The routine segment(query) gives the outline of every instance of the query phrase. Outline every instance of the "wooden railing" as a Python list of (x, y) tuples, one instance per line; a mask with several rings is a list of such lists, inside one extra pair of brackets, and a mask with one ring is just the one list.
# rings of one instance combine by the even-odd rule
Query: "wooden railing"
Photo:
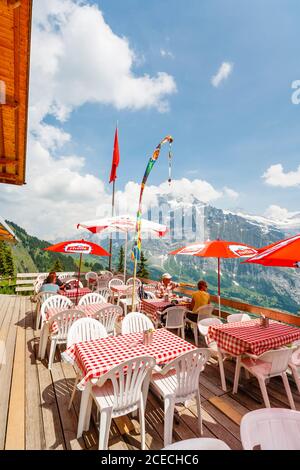
[[(279, 310), (258, 306), (252, 305), (238, 300), (226, 298), (221, 298), (221, 305), (225, 307), (229, 308), (237, 312), (243, 312), (248, 313), (254, 315), (258, 315), (262, 314), (271, 319), (279, 321), (299, 327), (300, 327), (300, 316), (295, 315), (290, 313)], [(185, 287), (180, 287), (175, 291), (186, 296), (191, 297), (194, 291), (195, 290), (184, 288)], [(211, 299), (216, 305), (214, 313), (218, 315), (218, 308), (217, 310), (218, 301), (218, 297), (211, 294)], [(221, 317), (225, 318), (231, 313), (222, 309), (221, 313)], [(153, 283), (153, 281), (144, 278), (143, 283)]]
[[(258, 315), (262, 314), (271, 319), (279, 321), (296, 326), (300, 327), (300, 316), (295, 315), (288, 312), (249, 304), (243, 301), (221, 297), (221, 305), (237, 312), (245, 312), (254, 315)], [(46, 273), (18, 273), (16, 283), (16, 293), (23, 292), (29, 293), (33, 291), (34, 282), (39, 274), (48, 274)], [(185, 296), (191, 297), (194, 291), (189, 288), (180, 287), (175, 291)], [(73, 272), (64, 272), (62, 273), (58, 273), (59, 276), (64, 276), (77, 277), (79, 273)], [(221, 310), (221, 316), (225, 318), (231, 313), (225, 310)], [(218, 304), (218, 300), (217, 296), (211, 295), (212, 302)], [(142, 279), (145, 284), (154, 282), (153, 280), (147, 279)], [(214, 313), (218, 314), (217, 307), (216, 308)], [(85, 272), (81, 274), (84, 276)]]

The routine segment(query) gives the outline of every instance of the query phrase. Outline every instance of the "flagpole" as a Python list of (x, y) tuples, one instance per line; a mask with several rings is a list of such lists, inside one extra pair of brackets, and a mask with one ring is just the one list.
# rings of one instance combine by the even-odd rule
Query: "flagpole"
[[(112, 267), (112, 233), (111, 231), (110, 238), (109, 251), (110, 255), (109, 260), (109, 271), (111, 271)], [(115, 197), (115, 179), (113, 182), (112, 200), (112, 218), (114, 215)]]

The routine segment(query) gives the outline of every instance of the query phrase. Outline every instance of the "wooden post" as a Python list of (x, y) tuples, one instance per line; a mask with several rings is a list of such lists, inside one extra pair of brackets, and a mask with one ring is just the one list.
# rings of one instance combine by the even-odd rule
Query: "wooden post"
[(221, 314), (221, 301), (220, 297), (221, 289), (221, 285), (220, 268), (220, 258), (218, 258), (218, 303), (219, 315), (220, 318)]

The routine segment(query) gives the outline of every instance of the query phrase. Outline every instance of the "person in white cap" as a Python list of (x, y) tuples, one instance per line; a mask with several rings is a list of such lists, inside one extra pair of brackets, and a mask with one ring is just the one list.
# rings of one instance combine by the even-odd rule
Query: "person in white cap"
[(176, 283), (172, 281), (172, 276), (168, 273), (164, 273), (162, 276), (161, 280), (162, 281), (157, 284), (156, 296), (159, 297), (163, 297), (167, 294), (171, 296), (172, 296), (172, 292), (175, 288), (179, 287), (179, 283)]

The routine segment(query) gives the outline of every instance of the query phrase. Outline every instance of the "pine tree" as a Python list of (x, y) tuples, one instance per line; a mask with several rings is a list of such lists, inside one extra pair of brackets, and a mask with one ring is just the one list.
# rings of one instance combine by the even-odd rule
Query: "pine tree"
[(5, 275), (5, 244), (2, 240), (0, 243), (0, 276), (4, 277)]
[(64, 271), (64, 267), (60, 259), (58, 258), (57, 258), (54, 263), (52, 268), (51, 271), (59, 272), (63, 272)]
[(147, 261), (148, 261), (145, 256), (143, 251), (141, 251), (141, 255), (137, 273), (137, 276), (141, 278), (148, 278), (149, 276), (149, 272), (147, 268)]
[(14, 275), (14, 265), (11, 247), (7, 245), (6, 246), (5, 252), (6, 250), (5, 259), (5, 272), (6, 276), (11, 277), (15, 276)]
[(123, 246), (121, 246), (119, 251), (118, 268), (118, 272), (123, 272), (124, 270), (124, 251)]

